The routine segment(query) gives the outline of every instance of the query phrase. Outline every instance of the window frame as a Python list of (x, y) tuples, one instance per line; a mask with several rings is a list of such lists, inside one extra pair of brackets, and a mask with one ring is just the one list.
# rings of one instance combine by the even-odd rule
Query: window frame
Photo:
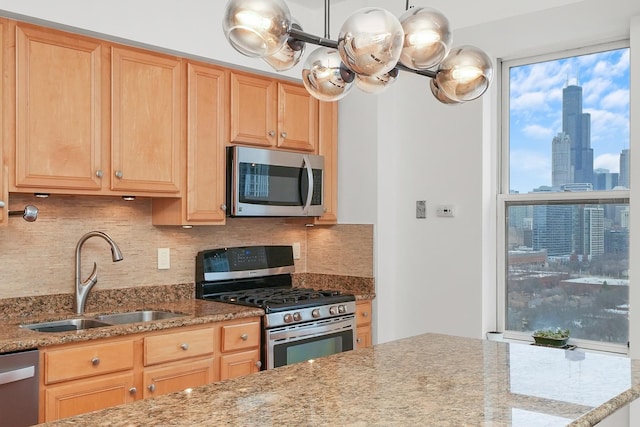
[[(571, 202), (577, 204), (625, 203), (630, 205), (630, 190), (591, 191), (587, 192), (544, 192), (511, 194), (509, 185), (510, 159), (510, 143), (509, 139), (510, 129), (510, 68), (526, 65), (624, 48), (630, 48), (630, 39), (625, 39), (611, 42), (523, 57), (498, 59), (499, 92), (498, 97), (498, 128), (499, 132), (498, 151), (497, 213), (496, 242), (497, 255), (496, 262), (497, 297), (496, 306), (496, 325), (504, 334), (505, 339), (534, 342), (529, 332), (506, 331), (507, 289), (507, 244), (506, 240), (508, 235), (507, 206), (512, 203), (522, 205), (561, 202)], [(614, 353), (629, 354), (629, 345), (588, 340), (572, 339), (571, 342), (584, 349)]]

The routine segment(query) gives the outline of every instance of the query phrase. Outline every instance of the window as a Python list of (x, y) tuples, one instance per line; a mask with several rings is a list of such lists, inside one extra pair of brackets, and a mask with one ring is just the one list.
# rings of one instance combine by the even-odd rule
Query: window
[(509, 338), (527, 338), (537, 329), (552, 327), (569, 328), (572, 337), (581, 347), (626, 352), (629, 333), (629, 276), (629, 52), (628, 43), (617, 43), (553, 55), (502, 62), (502, 123), (501, 178), (498, 210), (500, 214), (499, 259), (498, 321)]

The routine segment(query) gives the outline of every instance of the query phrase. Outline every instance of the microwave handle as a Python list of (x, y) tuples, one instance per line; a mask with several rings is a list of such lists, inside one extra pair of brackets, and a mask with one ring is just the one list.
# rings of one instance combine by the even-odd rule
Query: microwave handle
[(307, 213), (312, 201), (312, 197), (314, 188), (313, 171), (310, 160), (308, 155), (303, 155), (303, 161), (306, 168), (309, 185), (308, 184), (307, 196), (305, 204), (303, 208), (303, 214), (307, 214)]

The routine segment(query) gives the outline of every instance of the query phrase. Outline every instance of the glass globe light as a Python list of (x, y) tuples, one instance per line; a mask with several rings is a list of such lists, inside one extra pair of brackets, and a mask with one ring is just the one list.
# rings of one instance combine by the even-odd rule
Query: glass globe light
[(262, 57), (272, 55), (278, 51), (287, 40), (289, 28), (291, 24), (291, 14), (284, 0), (229, 0), (226, 6), (223, 18), (223, 31), (231, 46), (239, 52), (250, 57)]
[(434, 67), (446, 57), (452, 45), (452, 35), (448, 19), (440, 12), (435, 9), (427, 7), (414, 7), (404, 12), (399, 19), (404, 31), (404, 43), (399, 61), (406, 67), (417, 70), (423, 70)]
[(461, 103), (460, 101), (456, 101), (451, 99), (443, 92), (439, 88), (435, 79), (430, 79), (430, 85), (431, 91), (435, 98), (439, 101), (444, 104), (451, 105), (456, 105)]
[(436, 77), (437, 85), (446, 95), (450, 99), (461, 102), (469, 101), (478, 98), (484, 93), (491, 83), (493, 76), (493, 69), (492, 62), (488, 55), (477, 47), (467, 45), (454, 48), (438, 67)]
[(395, 68), (390, 71), (381, 75), (375, 76), (364, 76), (356, 74), (355, 79), (355, 85), (361, 90), (366, 93), (373, 94), (378, 94), (384, 91), (389, 86), (393, 84), (397, 79), (399, 72), (397, 68)]
[[(269, 56), (262, 58), (277, 71), (284, 71), (292, 68), (298, 64), (305, 51), (305, 43), (290, 37), (277, 52)], [(291, 27), (302, 31), (301, 25), (294, 21)]]
[(388, 72), (396, 66), (401, 53), (404, 33), (401, 25), (397, 18), (389, 12), (380, 8), (363, 8), (351, 15), (343, 24), (338, 39), (338, 50), (345, 65), (357, 74), (365, 76), (374, 76)]
[(337, 50), (331, 48), (321, 47), (312, 52), (307, 58), (302, 70), (302, 77), (303, 83), (309, 93), (320, 101), (332, 102), (343, 98), (353, 88), (354, 73), (344, 66)]

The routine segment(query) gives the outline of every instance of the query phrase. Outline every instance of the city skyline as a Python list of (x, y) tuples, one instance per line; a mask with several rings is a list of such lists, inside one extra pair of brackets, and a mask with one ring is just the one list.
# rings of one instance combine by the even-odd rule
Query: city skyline
[(552, 159), (553, 143), (563, 131), (563, 93), (569, 87), (579, 87), (582, 92), (582, 112), (590, 118), (590, 139), (593, 152), (593, 169), (606, 169), (613, 173), (620, 173), (620, 153), (629, 147), (629, 48), (615, 50), (510, 68), (510, 190), (522, 193), (532, 192), (534, 188), (552, 185)]

